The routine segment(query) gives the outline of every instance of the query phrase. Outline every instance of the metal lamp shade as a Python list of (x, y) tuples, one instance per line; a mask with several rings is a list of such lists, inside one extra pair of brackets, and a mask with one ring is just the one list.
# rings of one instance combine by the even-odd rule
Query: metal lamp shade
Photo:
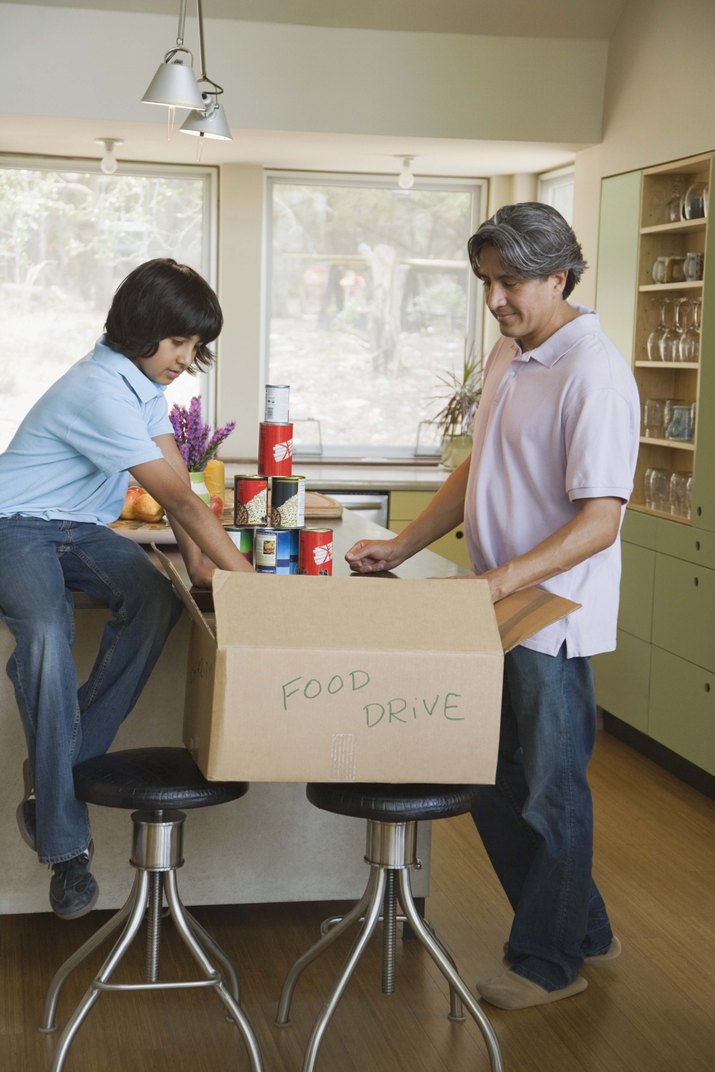
[(219, 140), (233, 140), (222, 106), (209, 94), (204, 94), (201, 109), (191, 111), (180, 128), (181, 132)]
[(178, 59), (171, 62), (163, 62), (160, 66), (142, 98), (142, 102), (170, 107), (193, 109), (200, 109), (204, 107), (201, 95), (192, 68), (184, 64)]

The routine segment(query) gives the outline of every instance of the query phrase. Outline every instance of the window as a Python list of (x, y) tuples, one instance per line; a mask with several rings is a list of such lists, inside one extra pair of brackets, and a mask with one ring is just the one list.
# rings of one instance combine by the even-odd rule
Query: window
[(569, 224), (573, 224), (574, 171), (573, 167), (564, 168), (539, 176), (538, 191), (538, 200), (551, 206), (561, 213)]
[[(56, 379), (92, 348), (100, 334), (116, 287), (130, 270), (149, 258), (168, 255), (212, 278), (214, 179), (212, 170), (121, 165), (121, 171), (110, 177), (100, 174), (97, 163), (58, 160), (51, 162), (0, 158), (0, 297), (3, 313), (0, 323), (0, 355), (3, 389), (0, 399), (0, 449), (5, 449), (25, 413)], [(185, 402), (194, 394), (207, 394), (208, 381), (202, 376), (182, 377), (167, 393), (167, 400)]]
[(479, 220), (483, 181), (418, 181), (410, 192), (398, 189), (395, 179), (275, 173), (268, 180), (267, 328), (266, 382), (289, 384), (297, 454), (321, 453), (327, 457), (396, 458), (414, 456), (419, 441), (420, 451), (438, 452), (434, 427), (424, 424), (440, 409), (441, 375), (462, 366), (466, 344), (478, 336), (476, 317), (482, 315), (465, 247)]

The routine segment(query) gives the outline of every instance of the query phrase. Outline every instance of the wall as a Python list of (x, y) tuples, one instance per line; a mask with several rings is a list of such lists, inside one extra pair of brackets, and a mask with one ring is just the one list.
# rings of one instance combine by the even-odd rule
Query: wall
[(631, 0), (625, 9), (609, 46), (602, 144), (576, 154), (576, 193), (574, 225), (591, 267), (577, 293), (578, 300), (588, 305), (594, 301), (596, 278), (600, 178), (715, 149), (715, 66), (712, 59), (715, 42), (715, 3), (711, 0)]

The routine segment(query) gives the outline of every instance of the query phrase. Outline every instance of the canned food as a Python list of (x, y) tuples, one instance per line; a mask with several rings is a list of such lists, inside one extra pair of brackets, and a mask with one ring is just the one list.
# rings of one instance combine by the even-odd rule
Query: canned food
[(289, 397), (290, 387), (287, 385), (274, 385), (270, 384), (265, 386), (265, 422), (284, 424), (289, 422)]
[(257, 573), (276, 573), (277, 559), (277, 539), (278, 533), (273, 528), (256, 528), (254, 532), (254, 567)]
[(305, 476), (294, 475), (289, 477), (276, 476), (271, 479), (271, 496), (270, 519), (271, 525), (276, 528), (287, 529), (294, 529), (301, 528), (305, 522)]
[(299, 529), (275, 529), (274, 533), (276, 538), (276, 574), (293, 574), (297, 573), (298, 537)]
[(333, 538), (333, 530), (329, 528), (304, 528), (299, 531), (298, 574), (314, 576), (332, 576)]
[(252, 526), (227, 526), (225, 530), (227, 534), (234, 544), (244, 555), (251, 564), (253, 563), (253, 555), (254, 529)]
[(266, 526), (268, 521), (267, 512), (267, 499), (268, 479), (262, 475), (237, 475), (234, 479), (234, 525), (238, 527), (247, 526)]
[(292, 472), (293, 435), (293, 425), (289, 423), (276, 423), (260, 422), (259, 429), (258, 462), (259, 472), (266, 476), (289, 476)]

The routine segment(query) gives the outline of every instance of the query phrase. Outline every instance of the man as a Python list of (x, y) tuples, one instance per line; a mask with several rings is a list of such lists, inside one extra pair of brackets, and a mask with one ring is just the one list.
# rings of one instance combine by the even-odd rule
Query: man
[[(14, 687), (29, 752), (23, 769), (25, 795), (16, 812), (21, 836), (52, 869), (49, 903), (57, 916), (71, 920), (88, 912), (96, 902), (99, 888), (89, 869), (93, 849), (86, 806), (75, 798), (72, 771), (77, 762), (107, 752), (123, 719), (133, 707), (182, 608), (170, 585), (140, 547), (106, 527), (121, 511), (130, 475), (165, 507), (193, 584), (210, 585), (213, 568), (251, 570), (217, 519), (193, 491), (168, 416), (165, 389), (185, 372), (208, 366), (214, 358), (209, 346), (221, 330), (223, 318), (216, 294), (195, 271), (170, 259), (155, 259), (137, 267), (119, 286), (109, 310), (104, 337), (42, 396), (26, 416), (0, 462), (0, 617), (14, 634), (16, 646), (6, 668)], [(79, 589), (109, 606), (110, 613), (89, 678), (79, 688), (72, 656), (74, 626), (71, 592)]]
[(587, 987), (579, 968), (618, 956), (621, 944), (613, 937), (605, 906), (591, 876), (593, 834), (592, 805), (586, 774), (595, 736), (595, 700), (588, 656), (615, 648), (620, 571), (619, 529), (632, 486), (638, 446), (640, 410), (635, 382), (624, 360), (601, 330), (596, 313), (566, 302), (586, 266), (573, 230), (557, 211), (541, 203), (524, 203), (501, 208), (468, 242), (470, 261), (503, 337), (490, 353), (473, 434), (473, 456), (452, 474), (422, 514), (392, 541), (360, 541), (347, 554), (348, 563), (360, 573), (392, 568), (463, 521), (475, 574), (488, 581), (494, 601), (533, 584), (582, 604), (580, 610), (538, 633), (505, 657), (500, 745), (495, 786), (484, 787), (472, 815), (515, 915), (505, 954), (508, 967), (498, 976), (478, 981), (477, 990), (491, 1005), (511, 1009), (543, 1004), (576, 994)]

